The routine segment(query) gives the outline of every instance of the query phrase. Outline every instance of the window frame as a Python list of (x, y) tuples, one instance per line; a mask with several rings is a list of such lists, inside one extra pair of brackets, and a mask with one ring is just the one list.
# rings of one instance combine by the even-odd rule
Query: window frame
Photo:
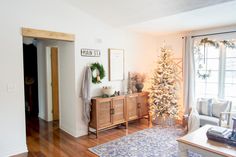
[[(218, 70), (214, 70), (218, 72), (218, 82), (214, 82), (217, 84), (218, 84), (218, 91), (216, 96), (220, 99), (224, 99), (225, 97), (225, 77), (226, 71), (230, 71), (228, 70), (226, 70), (226, 60), (227, 58), (231, 58), (231, 57), (227, 57), (227, 47), (222, 44), (221, 44), (219, 48), (219, 59)], [(198, 81), (195, 83), (201, 83), (205, 84), (205, 88), (206, 88), (207, 84), (212, 82), (208, 82), (207, 79), (202, 81)], [(208, 95), (206, 91), (206, 90), (207, 89), (203, 89), (204, 93), (199, 95), (204, 95), (204, 96)], [(197, 75), (194, 77), (197, 78)], [(198, 91), (195, 89), (196, 92)], [(231, 96), (233, 99), (234, 97)], [(234, 58), (236, 58), (236, 57), (232, 57)], [(231, 84), (233, 83), (228, 83)], [(198, 93), (195, 93), (197, 94), (198, 94)], [(236, 95), (235, 97), (236, 98)]]

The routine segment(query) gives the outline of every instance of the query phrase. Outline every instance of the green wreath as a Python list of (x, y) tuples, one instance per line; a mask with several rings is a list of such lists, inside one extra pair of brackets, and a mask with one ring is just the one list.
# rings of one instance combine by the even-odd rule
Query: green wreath
[[(105, 71), (102, 64), (97, 63), (93, 63), (92, 65), (91, 63), (90, 69), (91, 67), (92, 75), (92, 82), (95, 84), (101, 83), (101, 81), (105, 76)], [(93, 71), (96, 70), (99, 72), (95, 78), (93, 75)]]

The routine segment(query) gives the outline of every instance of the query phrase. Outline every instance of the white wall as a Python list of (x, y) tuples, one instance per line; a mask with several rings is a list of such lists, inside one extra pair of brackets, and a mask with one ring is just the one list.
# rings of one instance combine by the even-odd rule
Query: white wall
[[(42, 105), (46, 105), (46, 107), (44, 108), (46, 108), (45, 112), (47, 113), (47, 119), (45, 120), (50, 121), (52, 121), (53, 120), (52, 107), (53, 109), (52, 104), (53, 106), (52, 99), (52, 82), (51, 65), (51, 47), (46, 46), (46, 43), (45, 45), (44, 43), (44, 48), (46, 55), (45, 53), (46, 67), (45, 71), (46, 75), (45, 82), (47, 84), (43, 85), (45, 86), (44, 92), (45, 90), (46, 98), (45, 96), (46, 100), (45, 99), (46, 104), (42, 104)], [(45, 41), (43, 42), (45, 43)]]
[[(171, 49), (173, 54), (172, 58), (182, 58), (182, 49), (183, 41), (182, 36), (183, 38), (184, 34), (173, 34), (169, 35), (165, 35), (153, 37), (157, 40), (152, 39), (151, 41), (148, 41), (148, 43), (155, 42), (155, 46), (154, 44), (151, 44), (155, 47), (150, 47), (152, 45), (148, 46), (150, 49), (150, 50), (146, 52), (144, 56), (142, 53), (138, 53), (138, 55), (141, 55), (137, 58), (142, 58), (141, 63), (143, 65), (142, 70), (143, 71), (147, 73), (148, 78), (152, 77), (153, 71), (155, 70), (157, 63), (156, 63), (158, 60), (160, 55), (161, 49), (165, 44), (165, 48), (166, 47)], [(150, 80), (149, 78), (146, 82), (146, 88), (148, 88), (152, 85), (150, 85)], [(141, 64), (138, 62), (134, 63), (132, 64)], [(151, 49), (155, 49), (154, 53)], [(145, 46), (142, 48), (146, 48)], [(145, 50), (141, 50), (143, 51), (145, 52)], [(131, 54), (129, 55), (134, 55), (132, 54)], [(150, 37), (149, 38), (150, 40)]]
[(76, 114), (81, 114), (81, 111), (77, 113), (75, 109), (78, 104), (76, 102), (76, 88), (75, 83), (76, 85), (75, 68), (75, 60), (74, 43), (70, 42), (57, 42), (58, 49), (59, 55), (59, 68), (58, 66), (59, 74), (59, 107), (60, 116), (59, 120), (60, 124), (60, 128), (72, 135), (77, 135)]
[(40, 118), (45, 120), (48, 121), (47, 106), (47, 102), (46, 82), (46, 56), (45, 47), (43, 41), (39, 40), (37, 40), (37, 52), (38, 70), (38, 92), (39, 110), (39, 115), (38, 115)]
[[(76, 35), (76, 39), (74, 44), (74, 54), (70, 54), (65, 62), (66, 66), (71, 67), (71, 71), (65, 74), (74, 76), (68, 76), (71, 82), (68, 82), (68, 86), (62, 88), (73, 88), (72, 95), (77, 98), (71, 99), (68, 97), (64, 100), (69, 100), (67, 104), (68, 113), (70, 113), (70, 120), (65, 122), (69, 124), (64, 128), (66, 131), (77, 137), (85, 134), (87, 129), (82, 119), (82, 104), (79, 95), (82, 71), (86, 64), (98, 61), (103, 64), (106, 70), (108, 69), (108, 48), (125, 48), (126, 57), (126, 64), (127, 70), (140, 69), (144, 70), (149, 63), (141, 60), (143, 56), (139, 53), (146, 53), (155, 54), (157, 48), (155, 47), (156, 43), (154, 42), (155, 38), (143, 35), (135, 35), (122, 30), (113, 28), (104, 24), (98, 20), (82, 12), (62, 1), (58, 0), (53, 0), (49, 1), (45, 0), (38, 1), (34, 0), (23, 0), (21, 1), (9, 0), (0, 2), (0, 19), (2, 24), (0, 31), (1, 50), (0, 65), (1, 76), (0, 79), (0, 122), (1, 126), (0, 133), (0, 156), (7, 156), (27, 151), (26, 142), (25, 117), (24, 104), (23, 57), (21, 27), (29, 27), (37, 29), (53, 30), (54, 31), (72, 33)], [(100, 94), (100, 87), (106, 85), (112, 84), (116, 89), (125, 90), (124, 85), (125, 81), (120, 81), (108, 82), (107, 76), (100, 85), (93, 85), (93, 95)], [(100, 58), (88, 58), (80, 56), (80, 48), (96, 48), (101, 50), (102, 54)], [(75, 66), (72, 65), (74, 61)]]

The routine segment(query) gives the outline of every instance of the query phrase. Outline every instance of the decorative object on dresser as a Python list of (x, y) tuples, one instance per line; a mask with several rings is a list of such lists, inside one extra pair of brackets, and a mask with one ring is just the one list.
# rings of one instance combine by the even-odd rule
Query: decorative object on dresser
[(171, 50), (164, 47), (165, 48), (161, 48), (161, 54), (158, 61), (157, 62), (157, 67), (154, 72), (152, 80), (152, 83), (149, 96), (151, 98), (149, 99), (150, 105), (150, 113), (152, 117), (155, 120), (157, 118), (165, 119), (161, 121), (161, 123), (166, 123), (166, 120), (179, 118), (179, 107), (177, 103), (177, 70), (176, 65), (173, 60)]
[(101, 97), (109, 97), (113, 95), (114, 95), (115, 91), (111, 86), (106, 86), (102, 87), (102, 92), (103, 96)]
[(105, 76), (105, 71), (102, 64), (96, 63), (92, 63), (90, 67), (92, 72), (92, 82), (95, 84), (101, 83), (101, 81)]
[(145, 80), (146, 77), (144, 73), (133, 72), (132, 74), (131, 72), (131, 80), (133, 85), (136, 89), (137, 92), (142, 92), (142, 90), (144, 86), (144, 84), (143, 84)]
[(131, 73), (132, 72), (128, 72), (128, 90), (127, 88), (128, 94), (132, 94), (133, 93), (132, 88), (133, 84), (132, 86)]
[[(126, 128), (128, 128), (128, 121), (146, 117), (150, 117), (148, 115), (148, 93), (146, 92), (142, 92), (140, 93), (136, 93), (127, 95), (123, 95), (105, 98), (98, 97), (92, 98), (91, 114), (91, 120), (88, 127), (88, 134), (92, 133), (96, 134), (96, 138), (98, 136), (98, 132), (102, 130), (117, 126), (121, 124), (125, 124)], [(93, 132), (92, 129), (96, 129)]]

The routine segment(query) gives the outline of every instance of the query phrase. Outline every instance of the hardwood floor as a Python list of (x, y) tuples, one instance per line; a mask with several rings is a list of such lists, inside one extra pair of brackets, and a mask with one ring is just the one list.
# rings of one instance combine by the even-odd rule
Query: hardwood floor
[(63, 131), (59, 129), (58, 121), (52, 122), (46, 122), (37, 118), (27, 121), (27, 139), (28, 153), (21, 154), (14, 157), (53, 157), (51, 156), (60, 157), (67, 157), (71, 156), (76, 157), (93, 157), (97, 156), (87, 150), (89, 148), (101, 144), (132, 133), (149, 127), (146, 119), (134, 121), (129, 124), (129, 129), (117, 128), (112, 129), (100, 132), (99, 131), (99, 136), (96, 140), (95, 135), (86, 136), (75, 138)]

